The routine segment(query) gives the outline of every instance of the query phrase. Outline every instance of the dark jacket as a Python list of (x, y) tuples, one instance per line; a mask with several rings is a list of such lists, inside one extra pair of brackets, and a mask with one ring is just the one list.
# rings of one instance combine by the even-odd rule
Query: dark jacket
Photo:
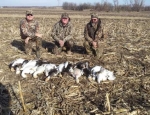
[(87, 22), (87, 26), (86, 24), (84, 31), (84, 36), (85, 40), (90, 42), (95, 41), (97, 41), (103, 38), (104, 34), (103, 32), (103, 28), (101, 26), (101, 21), (102, 20), (98, 19), (98, 23), (96, 25), (92, 24), (91, 20), (88, 24)]

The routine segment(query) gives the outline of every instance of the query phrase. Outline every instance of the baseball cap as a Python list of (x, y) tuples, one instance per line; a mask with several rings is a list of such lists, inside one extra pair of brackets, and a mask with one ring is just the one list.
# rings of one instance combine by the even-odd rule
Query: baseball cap
[(33, 11), (31, 10), (27, 10), (26, 13), (26, 15), (31, 14), (33, 15)]
[(98, 18), (98, 14), (96, 13), (92, 13), (91, 16), (91, 18)]
[(62, 13), (61, 18), (69, 18), (69, 14), (67, 13)]

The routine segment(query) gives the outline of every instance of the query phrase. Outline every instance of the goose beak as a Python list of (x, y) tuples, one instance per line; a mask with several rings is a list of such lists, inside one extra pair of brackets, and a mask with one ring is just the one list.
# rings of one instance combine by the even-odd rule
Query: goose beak
[(50, 79), (50, 78), (49, 75), (45, 80), (47, 83)]
[(10, 70), (13, 72), (15, 71), (13, 67), (12, 66)]

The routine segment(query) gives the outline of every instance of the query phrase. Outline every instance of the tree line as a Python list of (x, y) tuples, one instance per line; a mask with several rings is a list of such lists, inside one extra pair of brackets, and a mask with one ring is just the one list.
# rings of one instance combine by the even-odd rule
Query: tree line
[(119, 0), (113, 0), (113, 3), (106, 2), (108, 1), (106, 0), (102, 0), (102, 2), (100, 3), (91, 4), (89, 3), (85, 3), (77, 5), (76, 3), (70, 2), (63, 2), (62, 7), (65, 10), (75, 10), (82, 11), (88, 9), (99, 11), (107, 11), (105, 12), (114, 11), (118, 11), (116, 12), (123, 11), (138, 11), (136, 12), (143, 11), (150, 11), (150, 6), (148, 6), (144, 5), (144, 0), (124, 0), (124, 4), (123, 5), (119, 5)]

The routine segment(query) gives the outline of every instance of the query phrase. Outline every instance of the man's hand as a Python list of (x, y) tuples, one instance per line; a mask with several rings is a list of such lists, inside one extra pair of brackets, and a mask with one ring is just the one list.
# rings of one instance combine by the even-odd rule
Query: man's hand
[(35, 36), (42, 38), (42, 34), (36, 33), (35, 32)]
[(97, 42), (94, 42), (93, 40), (92, 44), (94, 48), (97, 48)]
[(60, 47), (63, 47), (64, 45), (64, 41), (63, 40), (59, 40)]
[(28, 42), (30, 38), (31, 37), (27, 37), (25, 40), (25, 43), (28, 44)]

